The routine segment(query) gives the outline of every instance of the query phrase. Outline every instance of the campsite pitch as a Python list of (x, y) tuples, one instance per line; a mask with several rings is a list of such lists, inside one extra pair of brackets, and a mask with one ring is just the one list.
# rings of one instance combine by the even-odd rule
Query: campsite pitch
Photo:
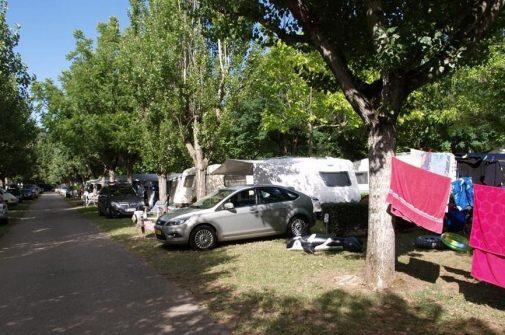
[(360, 281), (364, 265), (364, 254), (342, 253), (321, 253), (313, 255), (286, 251), (284, 238), (224, 244), (209, 252), (196, 252), (186, 248), (166, 248), (155, 239), (141, 237), (129, 219), (106, 219), (96, 214), (96, 208), (78, 208), (82, 214), (97, 224), (99, 228), (139, 256), (167, 278), (192, 292), (198, 301), (206, 305), (215, 319), (229, 326), (237, 334), (462, 334), (502, 334), (505, 330), (505, 290), (475, 281), (469, 274), (471, 256), (447, 250), (441, 251), (423, 251), (413, 249), (414, 238), (424, 233), (418, 230), (397, 235), (399, 261), (397, 268), (398, 274), (394, 287), (387, 292), (379, 294), (371, 292)]

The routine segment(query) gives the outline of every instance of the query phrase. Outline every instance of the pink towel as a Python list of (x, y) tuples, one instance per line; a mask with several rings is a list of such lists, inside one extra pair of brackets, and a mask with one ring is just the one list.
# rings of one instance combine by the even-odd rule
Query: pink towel
[(470, 245), (475, 248), (472, 263), (472, 276), (480, 280), (485, 281), (505, 288), (505, 189), (475, 184), (474, 187), (474, 204), (472, 230), (470, 240)]
[(443, 228), (443, 220), (448, 202), (451, 188), (451, 179), (447, 177), (413, 166), (393, 157), (392, 164), (392, 172), (390, 190), (386, 201), (391, 205), (391, 210), (394, 215), (415, 223), (424, 228), (437, 233), (441, 233)]

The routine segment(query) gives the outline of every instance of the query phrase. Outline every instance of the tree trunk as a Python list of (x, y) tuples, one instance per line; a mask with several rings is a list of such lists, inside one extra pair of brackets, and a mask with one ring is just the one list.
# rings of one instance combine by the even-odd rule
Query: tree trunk
[(133, 182), (133, 167), (131, 163), (129, 162), (128, 162), (126, 167), (127, 169), (127, 179), (128, 183), (132, 184)]
[(313, 145), (314, 147), (313, 140), (313, 135), (314, 129), (313, 125), (311, 121), (309, 121), (308, 124), (308, 153), (309, 157), (312, 157), (313, 155)]
[(202, 198), (206, 195), (206, 164), (202, 161), (201, 161), (196, 164), (196, 194), (197, 200), (201, 199)]
[(370, 125), (368, 138), (369, 148), (369, 209), (368, 232), (366, 262), (365, 279), (368, 285), (378, 290), (383, 290), (389, 286), (394, 276), (395, 270), (395, 235), (390, 214), (388, 214), (386, 201), (391, 175), (391, 161), (394, 154), (396, 142), (396, 131), (394, 122), (385, 119), (374, 122)]
[(166, 173), (162, 173), (158, 175), (159, 193), (159, 200), (164, 203), (167, 204), (167, 175)]
[(109, 178), (109, 182), (114, 183), (116, 180), (116, 173), (114, 169), (108, 169)]
[(205, 156), (204, 151), (200, 144), (199, 137), (200, 124), (198, 122), (196, 118), (193, 122), (193, 143), (187, 142), (186, 145), (188, 151), (193, 161), (193, 163), (196, 169), (195, 184), (195, 190), (197, 201), (206, 195), (206, 173), (209, 162)]

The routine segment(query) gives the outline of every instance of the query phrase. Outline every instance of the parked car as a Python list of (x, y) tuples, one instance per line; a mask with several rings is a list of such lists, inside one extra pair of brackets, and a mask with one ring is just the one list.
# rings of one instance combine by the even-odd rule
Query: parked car
[(11, 205), (14, 206), (18, 204), (19, 203), (19, 199), (14, 195), (11, 193), (7, 191), (2, 188), (0, 188), (0, 196), (2, 196), (7, 205)]
[(4, 200), (2, 196), (0, 194), (0, 222), (3, 223), (7, 223), (8, 221), (8, 210), (7, 205)]
[(115, 184), (105, 186), (101, 188), (98, 198), (98, 211), (99, 215), (104, 215), (110, 218), (122, 216), (131, 216), (137, 210), (143, 209), (143, 199), (137, 195), (131, 184)]
[(17, 198), (18, 198), (18, 203), (22, 203), (23, 199), (21, 190), (17, 187), (11, 185), (6, 188), (6, 191), (13, 195)]
[(155, 227), (156, 237), (168, 244), (189, 244), (192, 248), (202, 250), (213, 248), (219, 242), (283, 234), (296, 235), (307, 234), (315, 222), (312, 201), (310, 197), (300, 192), (285, 187), (270, 185), (247, 185), (223, 188), (196, 202), (187, 208), (179, 209), (161, 216), (157, 221)]
[(23, 186), (24, 189), (30, 190), (31, 194), (31, 198), (29, 199), (34, 199), (39, 197), (41, 189), (36, 185), (28, 184)]
[(35, 191), (31, 188), (29, 188), (23, 187), (21, 190), (21, 196), (23, 200), (32, 200), (37, 198), (37, 195)]

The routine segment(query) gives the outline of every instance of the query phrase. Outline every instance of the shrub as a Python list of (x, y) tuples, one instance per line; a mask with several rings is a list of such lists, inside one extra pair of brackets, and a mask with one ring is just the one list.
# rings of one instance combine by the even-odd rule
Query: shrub
[(331, 204), (323, 204), (322, 207), (323, 214), (329, 214), (329, 233), (337, 236), (356, 235), (361, 235), (366, 233), (368, 221), (368, 204), (364, 203), (333, 203)]

